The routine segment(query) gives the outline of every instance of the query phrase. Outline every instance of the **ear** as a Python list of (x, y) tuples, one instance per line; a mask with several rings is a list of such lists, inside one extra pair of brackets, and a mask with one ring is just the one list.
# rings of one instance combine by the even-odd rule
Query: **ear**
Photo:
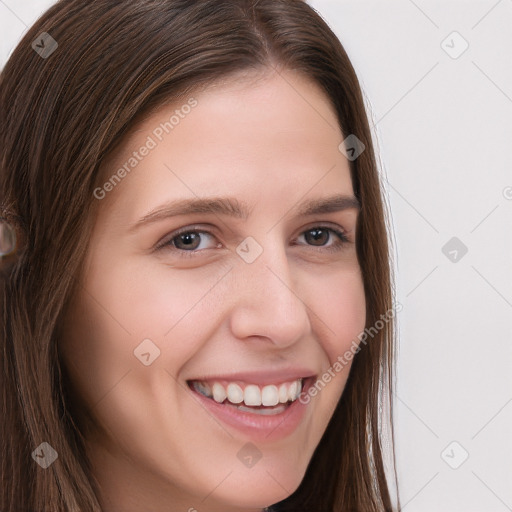
[(8, 221), (4, 219), (0, 219), (0, 257), (3, 258), (10, 255), (16, 251), (16, 244), (17, 240), (16, 231), (14, 227)]
[(25, 232), (21, 218), (11, 209), (1, 206), (0, 209), (0, 268), (2, 271), (11, 266), (17, 259), (20, 254), (25, 238), (24, 234)]

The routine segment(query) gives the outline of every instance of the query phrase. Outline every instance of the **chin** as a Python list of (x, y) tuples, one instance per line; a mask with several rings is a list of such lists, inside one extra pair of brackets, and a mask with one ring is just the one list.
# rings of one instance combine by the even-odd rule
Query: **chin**
[(259, 510), (279, 502), (287, 498), (296, 491), (302, 481), (306, 468), (300, 471), (296, 468), (282, 468), (267, 465), (258, 469), (254, 467), (246, 470), (234, 470), (226, 480), (226, 485), (219, 486), (216, 493), (218, 499), (231, 504), (236, 507), (249, 509), (254, 508)]

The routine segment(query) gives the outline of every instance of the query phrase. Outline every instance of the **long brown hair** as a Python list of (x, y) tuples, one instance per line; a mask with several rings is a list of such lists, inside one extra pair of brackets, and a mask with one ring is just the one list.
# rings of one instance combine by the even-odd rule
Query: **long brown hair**
[[(343, 135), (355, 134), (367, 149), (355, 160), (350, 162), (354, 192), (362, 206), (357, 226), (356, 241), (367, 303), (367, 327), (374, 326), (381, 316), (393, 308), (388, 229), (372, 140), (358, 78), (340, 42), (319, 15), (302, 0), (89, 0), (61, 0), (41, 17), (20, 42), (0, 75), (0, 130), (0, 218), (8, 220), (16, 230), (18, 246), (15, 254), (1, 260), (0, 273), (2, 373), (1, 488), (0, 509), (4, 512), (33, 511), (100, 512), (82, 436), (66, 392), (66, 373), (58, 353), (59, 328), (67, 302), (74, 293), (86, 252), (97, 202), (93, 198), (101, 163), (139, 118), (161, 103), (201, 89), (218, 80), (235, 79), (237, 73), (268, 68), (297, 70), (319, 85), (333, 103)], [(386, 472), (382, 448), (382, 406), (391, 413), (394, 360), (394, 332), (391, 318), (355, 356), (345, 390), (299, 488), (289, 497), (273, 507), (275, 511), (368, 512), (393, 510), (389, 481), (396, 485), (396, 471)], [(46, 471), (33, 462), (31, 454), (43, 442), (49, 442), (59, 457)]]

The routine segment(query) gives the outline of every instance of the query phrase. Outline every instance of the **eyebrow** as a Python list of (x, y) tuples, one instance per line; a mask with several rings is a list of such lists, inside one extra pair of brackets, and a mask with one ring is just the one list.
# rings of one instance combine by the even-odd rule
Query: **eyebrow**
[[(232, 197), (210, 197), (206, 198), (184, 199), (166, 204), (151, 211), (138, 220), (130, 229), (130, 231), (145, 225), (176, 216), (199, 214), (217, 214), (245, 220), (250, 216), (252, 209), (244, 202)], [(354, 195), (336, 195), (307, 201), (294, 208), (297, 216), (302, 217), (337, 212), (349, 209), (360, 210), (360, 203)]]

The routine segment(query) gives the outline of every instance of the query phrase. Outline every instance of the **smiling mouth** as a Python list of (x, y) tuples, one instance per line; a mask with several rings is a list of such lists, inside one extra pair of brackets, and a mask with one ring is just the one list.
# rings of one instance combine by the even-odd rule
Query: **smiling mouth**
[(241, 411), (261, 415), (275, 415), (280, 414), (287, 410), (294, 401), (299, 397), (304, 385), (304, 379), (300, 378), (287, 382), (262, 386), (244, 383), (239, 381), (235, 382), (201, 381), (195, 380), (187, 381), (190, 388), (195, 392), (221, 405), (234, 408)]

